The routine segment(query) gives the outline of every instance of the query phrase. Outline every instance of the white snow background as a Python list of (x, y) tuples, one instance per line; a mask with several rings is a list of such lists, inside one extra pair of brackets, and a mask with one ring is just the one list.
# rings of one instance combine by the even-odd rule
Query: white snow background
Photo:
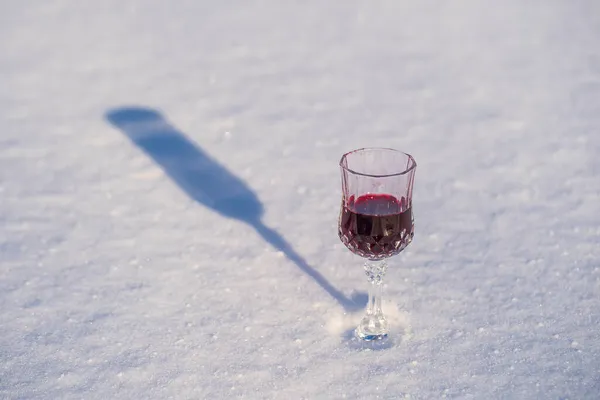
[[(7, 0), (0, 2), (0, 397), (4, 399), (573, 399), (600, 399), (600, 1), (309, 1)], [(415, 239), (403, 254), (391, 260), (383, 298), (394, 338), (389, 347), (378, 350), (358, 348), (349, 335), (361, 313), (367, 283), (359, 259), (342, 246), (336, 230), (340, 199), (339, 157), (346, 151), (363, 146), (395, 147), (413, 154), (418, 162), (414, 191)]]

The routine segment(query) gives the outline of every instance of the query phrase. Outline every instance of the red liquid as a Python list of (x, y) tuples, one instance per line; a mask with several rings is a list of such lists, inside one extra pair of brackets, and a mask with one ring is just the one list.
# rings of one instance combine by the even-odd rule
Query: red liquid
[(355, 200), (353, 195), (342, 206), (339, 224), (339, 237), (349, 250), (360, 256), (371, 259), (381, 259), (398, 254), (413, 240), (414, 228), (412, 210), (403, 197), (400, 201), (391, 195), (383, 194), (367, 194), (359, 197)]

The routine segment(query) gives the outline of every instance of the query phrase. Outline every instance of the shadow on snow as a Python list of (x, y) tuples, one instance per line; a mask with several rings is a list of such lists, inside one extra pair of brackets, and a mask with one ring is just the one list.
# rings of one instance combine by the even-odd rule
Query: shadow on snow
[(226, 217), (238, 220), (251, 226), (268, 243), (281, 252), (300, 269), (309, 276), (348, 311), (364, 307), (366, 300), (365, 294), (358, 294), (350, 300), (338, 290), (319, 272), (307, 263), (277, 231), (265, 225), (261, 220), (265, 208), (254, 192), (239, 178), (218, 162), (174, 127), (156, 110), (140, 107), (123, 107), (109, 110), (105, 117), (112, 125), (116, 127), (158, 164), (173, 181), (191, 198), (200, 204)]

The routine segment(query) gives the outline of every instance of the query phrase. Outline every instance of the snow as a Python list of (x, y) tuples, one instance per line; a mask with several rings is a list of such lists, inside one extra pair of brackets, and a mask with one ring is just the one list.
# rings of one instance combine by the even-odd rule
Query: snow
[[(462, 2), (385, 0), (368, 2), (284, 1), (31, 0), (0, 3), (0, 367), (0, 399), (195, 399), (199, 398), (356, 399), (596, 399), (600, 397), (600, 65), (600, 4), (596, 1)], [(347, 150), (367, 146), (390, 146), (413, 154), (417, 161), (414, 201), (416, 231), (413, 243), (390, 262), (384, 294), (384, 310), (391, 320), (393, 341), (382, 349), (361, 348), (350, 336), (365, 303), (366, 282), (359, 258), (345, 250), (336, 233), (340, 196), (338, 158)]]

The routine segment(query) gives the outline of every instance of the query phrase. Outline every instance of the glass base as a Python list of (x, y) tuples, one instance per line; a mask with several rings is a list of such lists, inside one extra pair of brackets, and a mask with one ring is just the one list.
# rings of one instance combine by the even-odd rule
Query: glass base
[(364, 341), (378, 341), (386, 339), (389, 335), (387, 333), (374, 335), (372, 334), (366, 334), (362, 332), (360, 332), (358, 328), (355, 331), (355, 333), (356, 337)]
[(388, 334), (388, 324), (386, 318), (381, 314), (374, 315), (372, 314), (367, 314), (363, 319), (355, 331), (356, 337), (362, 340), (366, 341), (370, 341), (381, 340), (387, 338)]

